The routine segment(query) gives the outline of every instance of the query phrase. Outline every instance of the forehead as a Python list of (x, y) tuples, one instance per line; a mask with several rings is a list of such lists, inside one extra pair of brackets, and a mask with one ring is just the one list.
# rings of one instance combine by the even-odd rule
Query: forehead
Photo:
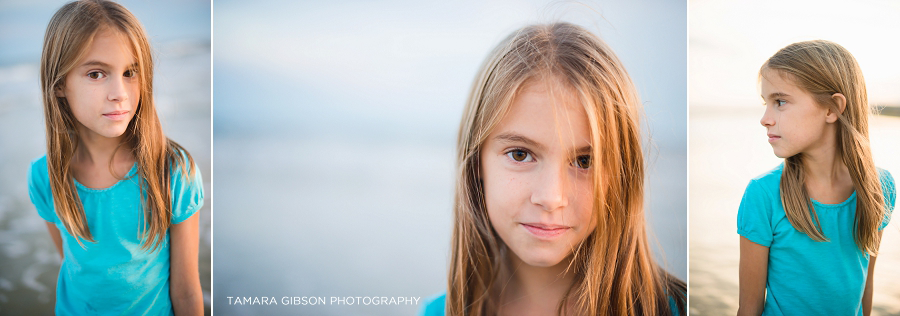
[(123, 32), (106, 27), (97, 31), (89, 45), (85, 48), (85, 52), (78, 65), (80, 65), (86, 62), (98, 61), (116, 67), (129, 67), (135, 63), (135, 55), (130, 40)]
[(583, 146), (590, 143), (590, 131), (589, 122), (582, 101), (578, 97), (575, 89), (555, 79), (540, 79), (526, 81), (520, 88), (506, 114), (491, 135), (510, 132), (517, 133), (546, 145), (561, 145), (562, 147)]
[(793, 81), (790, 75), (778, 70), (766, 69), (761, 72), (760, 79), (760, 89), (764, 98), (768, 97), (770, 94), (779, 92), (787, 94), (794, 95), (802, 91)]

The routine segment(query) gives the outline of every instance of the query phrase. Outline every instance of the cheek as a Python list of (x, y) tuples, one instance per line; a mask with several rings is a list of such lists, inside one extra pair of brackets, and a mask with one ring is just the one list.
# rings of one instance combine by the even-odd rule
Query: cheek
[(65, 99), (74, 116), (80, 120), (88, 117), (95, 110), (96, 105), (100, 103), (96, 99), (97, 89), (91, 87), (83, 86), (76, 84), (68, 84), (65, 90)]
[(790, 122), (792, 124), (787, 124), (782, 127), (787, 130), (786, 132), (794, 141), (803, 142), (810, 140), (819, 136), (823, 131), (824, 123), (816, 120), (812, 113), (805, 113), (801, 115), (795, 115)]
[(485, 203), (489, 217), (497, 230), (512, 224), (518, 215), (520, 210), (524, 209), (530, 201), (530, 196), (528, 188), (530, 182), (526, 174), (514, 172), (507, 170), (500, 165), (503, 162), (498, 159), (485, 159), (483, 165), (482, 180), (483, 182)]
[(129, 100), (133, 105), (137, 105), (140, 100), (141, 94), (140, 96), (141, 87), (139, 83), (134, 83), (128, 88), (130, 88), (129, 95)]
[(518, 175), (500, 170), (492, 172), (486, 172), (484, 179), (484, 188), (485, 200), (488, 212), (492, 219), (496, 217), (515, 217), (517, 210), (521, 208), (522, 204), (528, 201), (527, 186), (527, 180)]
[(579, 223), (583, 223), (584, 231), (586, 233), (592, 232), (596, 225), (596, 220), (593, 215), (594, 211), (594, 198), (595, 192), (592, 183), (588, 177), (588, 179), (577, 182), (573, 198), (573, 212)]

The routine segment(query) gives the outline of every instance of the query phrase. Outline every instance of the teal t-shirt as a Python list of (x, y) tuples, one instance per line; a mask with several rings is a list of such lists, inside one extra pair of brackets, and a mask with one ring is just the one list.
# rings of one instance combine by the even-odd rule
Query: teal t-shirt
[[(62, 238), (64, 255), (60, 268), (57, 286), (55, 311), (57, 315), (101, 315), (112, 314), (173, 315), (169, 292), (169, 234), (165, 235), (165, 242), (153, 252), (142, 249), (142, 240), (138, 238), (141, 225), (145, 225), (136, 163), (124, 179), (106, 189), (93, 189), (85, 187), (76, 181), (77, 193), (83, 206), (89, 229), (95, 242), (82, 241), (84, 249), (66, 229), (55, 212), (48, 174), (47, 161), (45, 156), (32, 162), (28, 179), (29, 195), (39, 214), (44, 220), (56, 224)], [(182, 177), (181, 168), (173, 168), (171, 185), (173, 205), (172, 224), (180, 223), (196, 213), (203, 204), (204, 195), (200, 171), (194, 166), (194, 178), (186, 180)]]
[(445, 316), (446, 293), (442, 293), (435, 296), (425, 299), (425, 303), (420, 310), (419, 316)]
[[(419, 316), (445, 316), (446, 293), (442, 293), (435, 296), (429, 298), (425, 300), (425, 304), (420, 309)], [(669, 299), (669, 305), (672, 312), (672, 315), (676, 316), (680, 315), (676, 302), (674, 298), (670, 296)]]
[[(854, 222), (857, 200), (855, 191), (845, 202), (837, 204), (825, 204), (812, 200), (814, 208), (828, 242), (817, 242), (795, 229), (787, 218), (780, 197), (780, 182), (784, 164), (750, 181), (746, 189), (738, 211), (737, 225), (739, 234), (753, 242), (769, 248), (769, 253), (766, 288), (767, 292), (763, 315), (862, 315), (861, 301), (868, 272), (869, 256), (859, 249), (854, 240)], [(887, 170), (878, 169), (888, 211), (879, 230), (888, 224), (896, 197), (893, 178)]]

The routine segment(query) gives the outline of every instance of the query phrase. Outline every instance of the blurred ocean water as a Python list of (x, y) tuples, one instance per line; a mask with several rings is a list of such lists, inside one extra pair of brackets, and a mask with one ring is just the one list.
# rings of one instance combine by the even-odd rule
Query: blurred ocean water
[[(781, 163), (766, 141), (765, 131), (759, 124), (763, 107), (692, 107), (690, 115), (690, 285), (690, 315), (721, 315), (736, 314), (738, 306), (738, 294), (739, 237), (736, 224), (737, 211), (744, 190), (749, 180)], [(877, 259), (874, 280), (873, 315), (900, 315), (900, 276), (900, 224), (895, 216), (884, 232), (879, 255)], [(900, 117), (874, 116), (870, 120), (870, 142), (876, 165), (891, 172), (896, 179), (900, 171), (900, 126)]]
[[(0, 1), (0, 268), (0, 314), (42, 315), (52, 313), (60, 259), (50, 239), (43, 221), (37, 214), (28, 197), (27, 186), (27, 172), (31, 161), (45, 153), (46, 144), (39, 84), (39, 61), (44, 30), (51, 16), (64, 2), (58, 1)], [(211, 79), (209, 1), (174, 2), (170, 1), (147, 3), (120, 1), (141, 20), (150, 37), (156, 58), (155, 93), (157, 108), (166, 134), (189, 150), (203, 174), (206, 197), (204, 206), (200, 211), (200, 276), (208, 312), (210, 303), (211, 261), (211, 216), (212, 194), (210, 93)]]

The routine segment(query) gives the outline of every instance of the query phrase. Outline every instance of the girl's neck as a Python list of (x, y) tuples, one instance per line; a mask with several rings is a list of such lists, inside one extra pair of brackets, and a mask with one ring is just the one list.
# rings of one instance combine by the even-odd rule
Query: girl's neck
[(575, 278), (575, 272), (568, 268), (571, 261), (571, 255), (556, 265), (548, 267), (538, 267), (529, 265), (521, 260), (514, 252), (509, 251), (508, 277), (508, 283), (499, 285), (503, 288), (501, 292), (501, 314), (518, 315), (538, 315), (555, 314), (561, 301), (574, 282)]
[(125, 176), (136, 160), (131, 150), (126, 148), (119, 148), (125, 136), (111, 138), (102, 136), (95, 133), (83, 126), (79, 126), (79, 142), (72, 160), (72, 166), (73, 176), (81, 183), (91, 188), (106, 188)]
[(838, 182), (849, 177), (849, 171), (837, 151), (836, 142), (833, 138), (828, 138), (832, 141), (823, 144), (812, 150), (807, 151), (803, 153), (803, 168), (807, 175), (807, 179), (818, 182)]
[(835, 155), (814, 155), (805, 153), (803, 157), (803, 166), (804, 170), (807, 174), (807, 178), (819, 181), (823, 180), (830, 181), (839, 178), (842, 171), (846, 171), (846, 167), (841, 159)]
[(810, 198), (822, 203), (831, 204), (841, 203), (851, 196), (855, 188), (849, 170), (836, 149), (836, 140), (832, 139), (831, 142), (817, 148), (803, 153), (803, 167), (806, 177), (804, 185)]
[[(79, 142), (73, 160), (79, 164), (89, 166), (108, 165), (110, 161), (120, 160), (131, 156), (129, 151), (125, 150), (117, 150), (122, 141), (123, 137), (110, 138), (101, 136), (91, 132), (83, 133), (80, 134)], [(117, 159), (113, 160), (115, 154)]]

